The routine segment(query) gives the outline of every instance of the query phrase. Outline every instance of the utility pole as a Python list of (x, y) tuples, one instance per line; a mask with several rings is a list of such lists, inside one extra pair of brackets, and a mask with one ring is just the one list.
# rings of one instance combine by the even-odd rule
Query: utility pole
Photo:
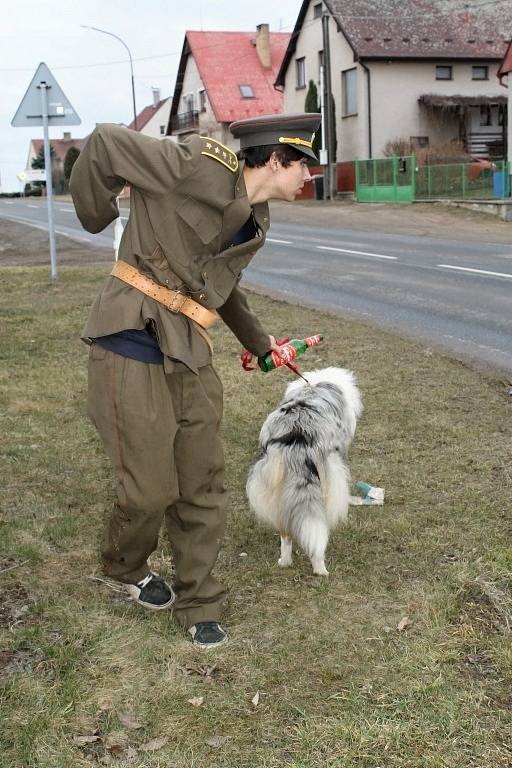
[(336, 177), (335, 160), (333, 156), (334, 144), (334, 132), (337, 128), (333, 125), (332, 102), (332, 88), (330, 58), (329, 27), (329, 14), (325, 12), (322, 16), (323, 53), (324, 77), (324, 106), (327, 119), (326, 122), (326, 143), (328, 154), (328, 163), (326, 167), (328, 172), (326, 181), (328, 190), (328, 198), (331, 199), (335, 196), (335, 181)]

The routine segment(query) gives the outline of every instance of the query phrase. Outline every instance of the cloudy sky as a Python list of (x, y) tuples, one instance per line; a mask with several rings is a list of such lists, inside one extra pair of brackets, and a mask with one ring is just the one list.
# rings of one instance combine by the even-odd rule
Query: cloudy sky
[[(0, 184), (2, 191), (19, 190), (16, 174), (25, 168), (30, 138), (42, 137), (42, 128), (11, 128), (11, 121), (40, 62), (47, 64), (81, 119), (83, 124), (66, 129), (77, 137), (87, 135), (97, 122), (130, 122), (133, 116), (129, 62), (124, 47), (112, 37), (80, 28), (84, 24), (101, 28), (120, 36), (130, 49), (134, 62), (137, 112), (152, 102), (151, 86), (160, 87), (162, 97), (172, 95), (185, 29), (221, 30), (255, 30), (258, 23), (269, 23), (272, 31), (292, 31), (302, 0), (259, 0), (255, 3), (244, 0), (108, 0), (16, 0), (3, 15), (0, 36)], [(60, 138), (63, 129), (50, 129), (50, 138)]]

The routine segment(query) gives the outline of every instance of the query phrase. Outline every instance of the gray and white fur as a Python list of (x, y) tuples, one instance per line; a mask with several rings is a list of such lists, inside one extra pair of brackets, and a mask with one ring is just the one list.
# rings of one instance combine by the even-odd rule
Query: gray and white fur
[(292, 540), (298, 543), (311, 561), (314, 573), (318, 575), (329, 575), (325, 565), (325, 554), (330, 532), (337, 524), (347, 520), (349, 500), (349, 473), (347, 455), (362, 409), (362, 405), (354, 374), (349, 370), (332, 367), (303, 374), (310, 385), (299, 379), (289, 384), (282, 400), (274, 411), (269, 414), (262, 427), (259, 438), (260, 453), (249, 472), (246, 490), (250, 505), (257, 518), (278, 530), (281, 535), (281, 556), (278, 562), (283, 568), (292, 564)]

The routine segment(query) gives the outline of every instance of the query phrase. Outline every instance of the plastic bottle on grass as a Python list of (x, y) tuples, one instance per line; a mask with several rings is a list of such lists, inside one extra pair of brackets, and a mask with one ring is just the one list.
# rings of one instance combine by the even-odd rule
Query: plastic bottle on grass
[(270, 351), (265, 355), (258, 358), (258, 366), (263, 372), (267, 372), (292, 362), (297, 358), (301, 356), (306, 352), (308, 348), (315, 346), (320, 343), (324, 338), (320, 335), (313, 335), (302, 340), (296, 339), (292, 339), (288, 342), (280, 346), (282, 358), (274, 351)]

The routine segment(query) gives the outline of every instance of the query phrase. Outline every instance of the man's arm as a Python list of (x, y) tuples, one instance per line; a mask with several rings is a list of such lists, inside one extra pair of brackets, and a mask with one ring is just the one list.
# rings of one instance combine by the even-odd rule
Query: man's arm
[(236, 285), (224, 305), (217, 309), (218, 314), (246, 349), (256, 356), (262, 356), (272, 348), (272, 341), (270, 336), (263, 328), (259, 320), (250, 308), (245, 293)]
[[(167, 139), (155, 139), (120, 126), (104, 124), (98, 126), (92, 133), (74, 165), (70, 181), (70, 190), (78, 216), (85, 229), (91, 232), (100, 232), (119, 215), (116, 199), (126, 182), (142, 190), (149, 196), (155, 197), (165, 194), (168, 190), (187, 177), (195, 168), (193, 147), (189, 144), (179, 144)], [(197, 162), (201, 155), (197, 152)]]

